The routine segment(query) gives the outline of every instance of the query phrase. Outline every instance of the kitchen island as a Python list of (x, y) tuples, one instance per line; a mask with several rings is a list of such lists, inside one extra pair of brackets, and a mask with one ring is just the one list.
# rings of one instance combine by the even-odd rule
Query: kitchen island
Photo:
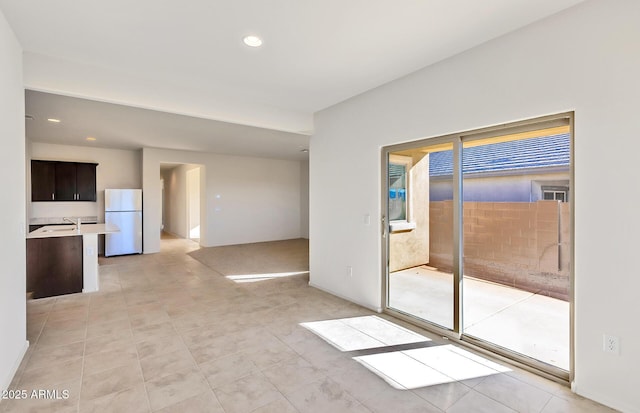
[(81, 224), (79, 228), (74, 225), (53, 225), (41, 227), (27, 235), (27, 291), (33, 293), (33, 298), (41, 298), (50, 296), (80, 292), (93, 292), (99, 290), (98, 247), (98, 235), (119, 232), (119, 228), (113, 225), (105, 224)]

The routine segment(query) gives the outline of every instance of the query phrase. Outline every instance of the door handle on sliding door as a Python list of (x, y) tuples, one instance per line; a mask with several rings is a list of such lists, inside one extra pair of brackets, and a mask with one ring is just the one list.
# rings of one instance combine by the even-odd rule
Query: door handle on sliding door
[(386, 220), (386, 216), (384, 214), (381, 219), (382, 229), (382, 237), (385, 238), (386, 238), (387, 230)]

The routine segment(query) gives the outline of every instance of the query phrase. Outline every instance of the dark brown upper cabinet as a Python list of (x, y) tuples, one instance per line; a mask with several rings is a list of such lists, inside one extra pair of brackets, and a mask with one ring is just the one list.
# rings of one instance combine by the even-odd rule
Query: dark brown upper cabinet
[(96, 170), (97, 164), (93, 163), (84, 163), (52, 161), (31, 160), (32, 176), (32, 201), (96, 201)]
[(97, 164), (85, 163), (76, 163), (76, 185), (77, 201), (96, 201), (96, 170)]
[(55, 162), (31, 160), (31, 167), (32, 195), (32, 201), (54, 201), (56, 188), (55, 173)]
[(76, 164), (68, 162), (55, 162), (55, 201), (76, 201)]

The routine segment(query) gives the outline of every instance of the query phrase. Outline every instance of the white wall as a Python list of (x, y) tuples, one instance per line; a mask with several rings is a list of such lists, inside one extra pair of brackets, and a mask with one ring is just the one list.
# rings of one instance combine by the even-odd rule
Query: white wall
[(162, 191), (161, 192), (161, 200), (162, 206), (161, 211), (162, 209), (161, 220), (162, 225), (161, 227), (163, 231), (166, 227), (167, 215), (168, 209), (167, 194), (165, 182), (167, 182), (166, 173), (165, 171), (161, 171), (161, 179), (160, 183)]
[(0, 79), (0, 132), (2, 147), (0, 154), (0, 170), (5, 179), (4, 190), (6, 195), (0, 203), (0, 227), (4, 230), (0, 255), (0, 392), (8, 387), (28, 346), (26, 339), (26, 311), (25, 234), (26, 224), (25, 201), (25, 164), (24, 94), (22, 78), (22, 49), (3, 14), (0, 10)]
[(207, 153), (143, 148), (143, 182), (144, 204), (143, 223), (144, 253), (158, 252), (160, 248), (161, 194), (159, 171), (161, 163), (189, 163), (202, 165), (200, 180), (202, 190), (201, 203), (201, 232), (200, 245), (205, 246), (214, 246), (299, 238), (300, 234), (300, 162), (283, 160), (222, 155)]
[[(373, 308), (381, 307), (380, 225), (376, 217), (380, 217), (380, 146), (561, 112), (575, 110), (575, 322), (576, 346), (575, 388), (578, 393), (627, 412), (640, 412), (640, 395), (632, 366), (640, 366), (640, 331), (637, 326), (637, 297), (640, 285), (637, 236), (640, 232), (637, 149), (640, 126), (637, 113), (640, 96), (640, 2), (633, 0), (589, 1), (559, 14), (317, 113), (314, 134), (311, 140), (310, 262), (312, 284)], [(603, 333), (620, 336), (621, 354), (617, 356), (602, 352)], [(602, 188), (621, 196), (614, 200), (603, 195)], [(372, 225), (364, 225), (363, 214), (372, 213)], [(345, 277), (347, 264), (353, 267), (353, 277)], [(355, 165), (353, 154), (359, 154)]]
[(200, 166), (191, 166), (186, 172), (187, 204), (187, 238), (200, 238)]
[(26, 225), (28, 231), (28, 225), (30, 221), (31, 215), (31, 170), (30, 166), (31, 156), (31, 142), (25, 137), (25, 151), (24, 155), (25, 161), (25, 195)]
[(300, 164), (300, 219), (301, 237), (308, 239), (309, 237), (309, 161), (301, 161)]
[[(31, 158), (35, 159), (98, 163), (96, 172), (97, 202), (36, 202), (30, 203), (30, 218), (73, 216), (97, 216), (100, 222), (104, 222), (104, 188), (138, 189), (142, 187), (141, 170), (141, 151), (121, 150), (94, 147), (62, 145), (31, 142)], [(29, 182), (27, 190), (30, 195), (31, 189)]]

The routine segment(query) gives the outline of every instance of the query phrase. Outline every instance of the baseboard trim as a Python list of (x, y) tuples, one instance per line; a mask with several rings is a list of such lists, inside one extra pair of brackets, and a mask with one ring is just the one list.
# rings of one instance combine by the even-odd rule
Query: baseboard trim
[(370, 310), (378, 313), (382, 313), (382, 307), (374, 307), (345, 296), (341, 294), (337, 293), (333, 291), (317, 285), (310, 281), (309, 282), (309, 286), (313, 287), (332, 295), (361, 306)]
[(183, 236), (173, 232), (167, 230), (163, 230), (165, 233), (178, 238), (187, 239), (187, 238)]
[(17, 359), (14, 363), (14, 365), (9, 375), (5, 380), (6, 382), (2, 384), (1, 390), (5, 390), (8, 389), (15, 376), (26, 353), (28, 349), (30, 344), (28, 340), (25, 340), (25, 344)]
[(618, 400), (614, 400), (609, 396), (603, 395), (598, 392), (582, 392), (575, 383), (572, 387), (572, 391), (578, 395), (597, 402), (604, 405), (623, 412), (634, 413), (640, 413), (640, 409), (636, 406), (632, 406)]

